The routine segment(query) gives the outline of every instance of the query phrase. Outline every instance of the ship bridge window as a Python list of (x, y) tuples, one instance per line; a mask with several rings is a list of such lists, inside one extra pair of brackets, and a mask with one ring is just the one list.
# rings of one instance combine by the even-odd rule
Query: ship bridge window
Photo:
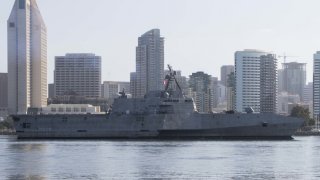
[(174, 113), (174, 110), (172, 105), (161, 105), (160, 104), (158, 113), (161, 114), (169, 114)]
[(179, 100), (175, 99), (166, 99), (168, 100), (164, 100), (164, 102), (179, 102)]
[(191, 99), (189, 100), (185, 100), (185, 102), (193, 102)]

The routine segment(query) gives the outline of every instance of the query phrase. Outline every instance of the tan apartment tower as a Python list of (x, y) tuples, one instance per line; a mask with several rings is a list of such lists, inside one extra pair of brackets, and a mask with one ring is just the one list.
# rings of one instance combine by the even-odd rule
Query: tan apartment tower
[(47, 30), (37, 5), (36, 0), (16, 0), (13, 7), (9, 18), (7, 22), (8, 34), (8, 106), (10, 114), (26, 114), (28, 107), (36, 108), (40, 108), (47, 105)]

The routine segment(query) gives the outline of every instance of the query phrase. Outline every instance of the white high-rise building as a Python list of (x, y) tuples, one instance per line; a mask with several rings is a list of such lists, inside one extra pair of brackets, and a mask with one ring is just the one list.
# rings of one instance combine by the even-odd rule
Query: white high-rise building
[(36, 0), (16, 0), (7, 23), (8, 33), (8, 98), (9, 114), (26, 114), (28, 107), (39, 108), (47, 106), (47, 30), (37, 5)]
[(136, 72), (135, 76), (136, 80), (136, 85), (132, 92), (134, 97), (143, 97), (148, 91), (163, 90), (164, 69), (164, 38), (160, 36), (160, 29), (152, 29), (141, 36), (138, 40), (138, 45), (136, 48)]
[(241, 112), (245, 112), (245, 108), (253, 108), (255, 112), (260, 112), (260, 63), (261, 63), (260, 59), (262, 55), (267, 55), (268, 53), (263, 51), (253, 50), (245, 50), (243, 51), (237, 51), (235, 54), (235, 107), (236, 111)]
[(314, 54), (313, 71), (313, 114), (314, 118), (319, 118), (320, 116), (320, 51), (318, 51)]

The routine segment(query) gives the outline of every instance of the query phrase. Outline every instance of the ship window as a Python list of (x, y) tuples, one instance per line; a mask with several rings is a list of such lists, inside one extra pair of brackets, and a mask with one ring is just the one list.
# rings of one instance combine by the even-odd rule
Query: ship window
[(31, 123), (24, 123), (22, 124), (23, 128), (31, 128)]
[(74, 112), (79, 112), (79, 108), (74, 108)]
[(15, 27), (15, 23), (11, 22), (9, 24), (10, 29), (11, 28)]
[(51, 108), (51, 112), (56, 112), (56, 108)]
[(59, 112), (64, 112), (64, 108), (59, 108)]
[(69, 107), (67, 107), (66, 110), (66, 112), (71, 112), (71, 108)]
[(267, 127), (268, 125), (268, 123), (267, 122), (263, 122), (262, 125), (263, 127)]
[(81, 112), (86, 112), (86, 108), (81, 108)]

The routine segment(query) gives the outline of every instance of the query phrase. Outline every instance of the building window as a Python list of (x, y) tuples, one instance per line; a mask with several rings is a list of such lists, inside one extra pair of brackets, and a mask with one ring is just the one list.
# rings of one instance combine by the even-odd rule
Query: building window
[(19, 0), (19, 9), (25, 9), (25, 0)]
[(11, 22), (10, 21), (9, 26), (10, 28), (14, 28), (15, 27), (15, 23)]

